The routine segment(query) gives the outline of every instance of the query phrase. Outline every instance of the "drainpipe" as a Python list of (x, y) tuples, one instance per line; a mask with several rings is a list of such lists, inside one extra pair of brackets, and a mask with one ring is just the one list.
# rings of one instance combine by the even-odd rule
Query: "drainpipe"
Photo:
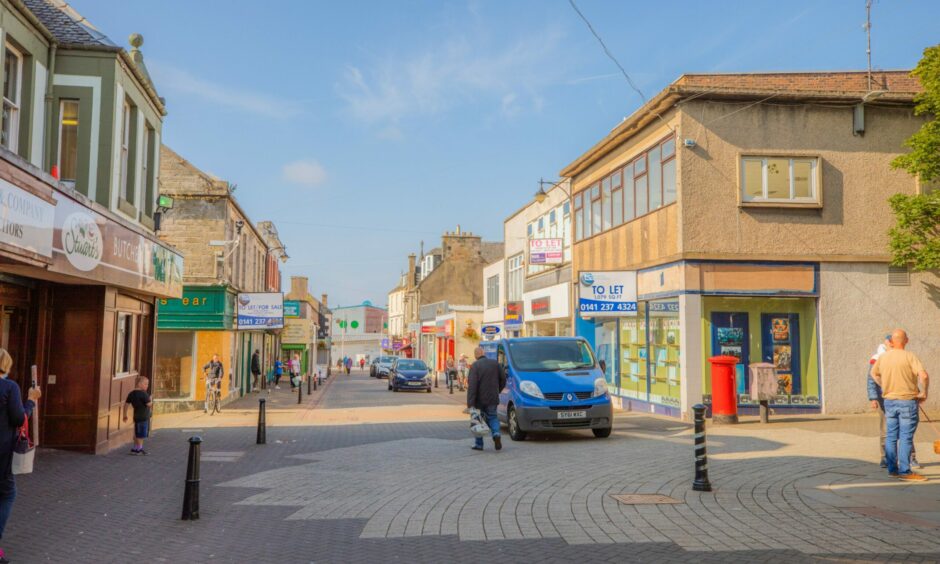
[(52, 43), (50, 47), (47, 64), (47, 79), (45, 99), (45, 114), (46, 118), (45, 139), (43, 145), (43, 149), (46, 153), (44, 161), (45, 163), (44, 172), (51, 172), (53, 157), (51, 148), (53, 125), (54, 79), (57, 48), (57, 43)]

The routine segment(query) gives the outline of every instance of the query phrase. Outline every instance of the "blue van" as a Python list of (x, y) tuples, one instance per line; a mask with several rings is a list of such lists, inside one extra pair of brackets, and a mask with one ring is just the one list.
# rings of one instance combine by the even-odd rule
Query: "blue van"
[(495, 344), (495, 358), (506, 371), (508, 383), (500, 395), (499, 420), (508, 426), (510, 437), (516, 441), (524, 440), (529, 432), (575, 429), (591, 429), (596, 438), (607, 438), (612, 432), (612, 405), (605, 378), (587, 341), (579, 337), (533, 337), (504, 339)]

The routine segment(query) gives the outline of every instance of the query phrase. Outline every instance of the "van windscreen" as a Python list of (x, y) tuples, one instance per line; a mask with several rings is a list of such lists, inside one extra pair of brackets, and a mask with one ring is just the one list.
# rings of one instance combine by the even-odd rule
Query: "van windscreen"
[(586, 342), (579, 340), (544, 339), (528, 341), (510, 342), (508, 346), (513, 367), (521, 371), (558, 371), (593, 367), (595, 364), (593, 354)]

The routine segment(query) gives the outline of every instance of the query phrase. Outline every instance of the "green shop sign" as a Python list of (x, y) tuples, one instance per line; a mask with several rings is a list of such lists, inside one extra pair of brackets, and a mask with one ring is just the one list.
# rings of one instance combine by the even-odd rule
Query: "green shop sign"
[(162, 299), (158, 301), (158, 310), (157, 325), (158, 329), (188, 329), (192, 330), (215, 329), (233, 329), (235, 295), (227, 290), (223, 285), (216, 287), (183, 287), (183, 297), (178, 299)]
[(283, 301), (283, 314), (285, 318), (300, 318), (300, 301)]

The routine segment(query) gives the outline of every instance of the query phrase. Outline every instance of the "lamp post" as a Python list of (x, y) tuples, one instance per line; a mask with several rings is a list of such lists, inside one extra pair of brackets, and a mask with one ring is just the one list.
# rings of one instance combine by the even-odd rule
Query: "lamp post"
[(549, 192), (557, 186), (561, 187), (565, 194), (570, 198), (570, 191), (565, 189), (562, 184), (565, 180), (560, 180), (556, 182), (543, 180), (541, 177), (538, 182), (538, 189), (534, 196), (535, 201), (541, 204), (548, 198), (548, 194), (544, 189), (544, 185), (550, 185)]

